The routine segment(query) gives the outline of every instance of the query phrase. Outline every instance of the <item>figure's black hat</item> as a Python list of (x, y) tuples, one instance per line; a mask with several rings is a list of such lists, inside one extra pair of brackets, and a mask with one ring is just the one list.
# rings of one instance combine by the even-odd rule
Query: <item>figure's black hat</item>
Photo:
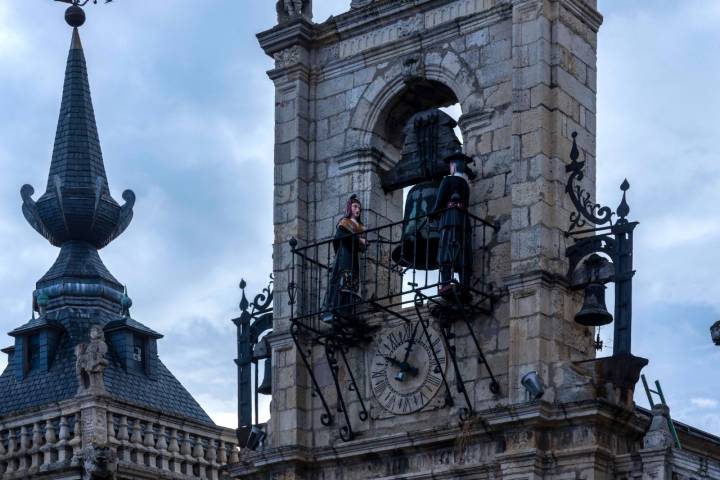
[(475, 163), (475, 161), (472, 157), (468, 156), (461, 152), (456, 152), (444, 158), (443, 161), (448, 164), (451, 162), (463, 162), (463, 167), (461, 171), (464, 171), (471, 180), (477, 177), (476, 173), (468, 166)]

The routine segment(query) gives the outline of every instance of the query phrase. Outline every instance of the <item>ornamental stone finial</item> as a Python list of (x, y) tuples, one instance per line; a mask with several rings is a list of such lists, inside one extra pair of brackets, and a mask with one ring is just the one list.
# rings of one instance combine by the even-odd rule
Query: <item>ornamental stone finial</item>
[(671, 432), (669, 428), (669, 406), (658, 404), (652, 407), (652, 417), (651, 424), (643, 440), (643, 445), (645, 449), (658, 448), (668, 448), (674, 446), (675, 443)]
[(302, 18), (309, 21), (312, 21), (312, 0), (278, 0), (276, 6), (278, 17), (278, 23), (285, 23)]

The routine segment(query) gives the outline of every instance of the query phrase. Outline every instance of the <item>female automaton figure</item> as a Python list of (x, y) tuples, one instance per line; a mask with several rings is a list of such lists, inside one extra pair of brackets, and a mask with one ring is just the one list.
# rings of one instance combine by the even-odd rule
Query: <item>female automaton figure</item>
[(348, 322), (352, 315), (352, 307), (357, 301), (359, 297), (359, 254), (367, 248), (367, 241), (364, 233), (365, 229), (361, 219), (362, 206), (357, 196), (353, 194), (347, 202), (343, 218), (337, 224), (334, 238), (332, 243), (335, 254), (334, 264), (330, 272), (322, 319), (326, 322)]
[(453, 289), (451, 281), (456, 272), (459, 276), (459, 282), (461, 286), (469, 286), (473, 268), (472, 229), (470, 219), (467, 213), (470, 191), (468, 177), (474, 178), (475, 174), (469, 168), (467, 164), (474, 162), (471, 158), (461, 153), (456, 153), (444, 159), (449, 164), (450, 174), (443, 179), (439, 187), (435, 203), (431, 211), (431, 218), (439, 218), (441, 235), (438, 252), (438, 263), (440, 267), (441, 282), (439, 292), (443, 297), (453, 294)]

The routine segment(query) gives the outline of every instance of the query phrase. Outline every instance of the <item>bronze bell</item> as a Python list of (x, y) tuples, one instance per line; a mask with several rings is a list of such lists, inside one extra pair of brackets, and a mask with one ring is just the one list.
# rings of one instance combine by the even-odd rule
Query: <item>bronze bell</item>
[(392, 260), (397, 264), (403, 267), (419, 270), (434, 270), (438, 269), (437, 257), (440, 235), (438, 226), (427, 217), (434, 204), (439, 186), (438, 180), (415, 185), (408, 193), (405, 205), (405, 210), (401, 240), (399, 245), (391, 252)]
[(257, 390), (258, 393), (264, 395), (271, 395), (272, 391), (272, 365), (271, 358), (266, 358), (264, 361), (264, 366), (263, 379)]
[(605, 294), (606, 286), (600, 282), (594, 281), (587, 284), (585, 288), (584, 301), (581, 309), (574, 318), (575, 322), (585, 326), (601, 326), (609, 324), (613, 321), (612, 315), (608, 312), (605, 302)]

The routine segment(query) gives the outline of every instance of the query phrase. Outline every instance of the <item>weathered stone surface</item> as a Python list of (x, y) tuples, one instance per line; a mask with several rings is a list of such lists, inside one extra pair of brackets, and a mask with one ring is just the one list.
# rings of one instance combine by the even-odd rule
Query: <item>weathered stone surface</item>
[[(602, 19), (591, 0), (419, 0), (411, 2), (357, 0), (349, 11), (301, 36), (289, 26), (260, 34), (261, 43), (269, 55), (295, 41), (310, 50), (293, 69), (303, 72), (295, 82), (273, 73), (278, 99), (293, 106), (278, 112), (276, 122), (283, 141), (276, 154), (276, 244), (274, 261), (276, 278), (288, 279), (292, 259), (280, 249), (291, 235), (305, 245), (330, 237), (350, 192), (361, 198), (367, 228), (379, 227), (402, 219), (402, 191), (383, 192), (381, 177), (401, 160), (406, 122), (417, 112), (458, 103), (464, 152), (475, 159), (478, 176), (471, 184), (470, 212), (497, 224), (484, 245), (476, 241), (476, 265), (485, 269), (487, 282), (493, 282), (492, 312), (472, 314), (469, 322), (488, 364), (479, 361), (471, 330), (461, 321), (451, 326), (457, 362), (444, 372), (453, 406), (437, 402), (411, 415), (390, 415), (374, 397), (368, 377), (372, 346), (352, 345), (347, 354), (359, 388), (350, 391), (348, 371), (341, 363), (337, 377), (346, 408), (339, 406), (338, 389), (321, 345), (302, 339), (321, 395), (313, 395), (311, 382), (294, 343), (285, 344), (286, 355), (295, 357), (276, 368), (281, 387), (271, 405), (271, 438), (264, 451), (247, 455), (248, 465), (232, 469), (237, 478), (297, 478), (349, 479), (382, 478), (603, 478), (640, 476), (639, 465), (622, 457), (642, 450), (642, 439), (650, 419), (620, 400), (614, 386), (599, 385), (594, 372), (573, 362), (594, 359), (593, 332), (572, 322), (581, 298), (565, 284), (568, 206), (564, 190), (571, 133), (576, 129), (587, 163), (587, 189), (594, 195), (596, 111), (596, 34)], [(536, 370), (547, 391), (541, 400), (531, 402), (519, 379)], [(401, 320), (380, 310), (363, 315), (372, 327), (391, 328)], [(367, 265), (369, 275), (382, 271), (390, 253), (380, 253)], [(289, 307), (277, 308), (277, 326), (287, 337)], [(357, 435), (350, 443), (339, 438), (346, 421)], [(366, 280), (361, 287), (365, 299), (381, 290)], [(490, 392), (488, 365), (501, 386), (498, 393)], [(378, 283), (383, 288), (397, 287), (401, 277)], [(411, 307), (401, 313), (415, 322), (417, 313)], [(370, 418), (360, 420), (360, 398)], [(477, 414), (464, 421), (459, 418), (468, 408)], [(331, 415), (333, 425), (323, 425), (322, 415)], [(287, 117), (293, 110), (305, 123)], [(313, 328), (323, 327), (317, 319), (310, 319)], [(319, 253), (330, 256), (327, 243)]]

